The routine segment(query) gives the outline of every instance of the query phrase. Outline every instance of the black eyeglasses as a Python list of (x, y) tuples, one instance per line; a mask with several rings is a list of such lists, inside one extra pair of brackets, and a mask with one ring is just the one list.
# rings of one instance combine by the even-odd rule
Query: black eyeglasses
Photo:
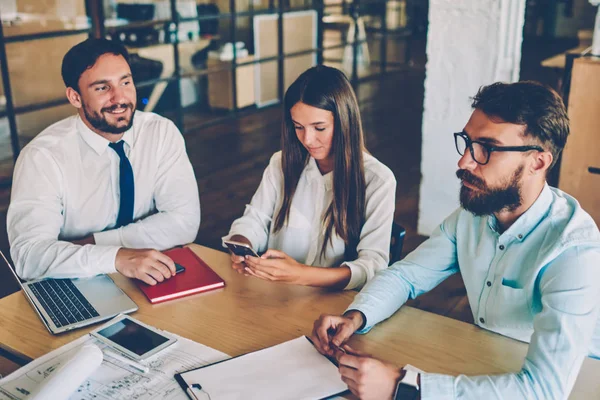
[(460, 132), (454, 133), (455, 145), (458, 153), (462, 156), (466, 150), (468, 148), (473, 159), (477, 164), (484, 165), (488, 163), (492, 152), (517, 152), (538, 151), (542, 152), (545, 150), (539, 146), (534, 145), (522, 146), (493, 146), (489, 144), (471, 140), (465, 132)]

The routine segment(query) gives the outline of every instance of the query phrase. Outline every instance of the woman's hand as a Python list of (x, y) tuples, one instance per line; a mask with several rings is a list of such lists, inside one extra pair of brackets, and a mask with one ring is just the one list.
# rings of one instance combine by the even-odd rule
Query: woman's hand
[(306, 273), (310, 268), (303, 264), (299, 263), (285, 253), (277, 250), (269, 249), (260, 257), (246, 256), (245, 261), (246, 268), (245, 272), (253, 276), (266, 280), (286, 283), (291, 284), (305, 284), (304, 279)]
[[(249, 276), (249, 274), (246, 270), (246, 266), (245, 261), (243, 256), (239, 256), (235, 254), (230, 251), (231, 265), (234, 270), (240, 274), (245, 274), (243, 275)], [(233, 235), (230, 239), (234, 241), (247, 244), (252, 247), (251, 243), (245, 236), (239, 235)]]
[(243, 275), (249, 276), (249, 274), (246, 270), (246, 266), (245, 262), (244, 257), (235, 255), (236, 254), (231, 253), (231, 265), (234, 270), (240, 274), (245, 274)]
[(272, 249), (270, 249), (260, 257), (245, 256), (245, 273), (265, 280), (300, 285), (332, 288), (337, 290), (345, 288), (351, 277), (351, 272), (350, 268), (344, 265), (339, 267), (325, 268), (305, 265), (298, 262), (284, 252)]

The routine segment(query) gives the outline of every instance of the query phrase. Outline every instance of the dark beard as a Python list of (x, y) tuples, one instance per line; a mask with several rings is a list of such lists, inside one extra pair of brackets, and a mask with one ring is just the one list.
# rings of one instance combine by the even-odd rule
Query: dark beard
[[(106, 108), (102, 108), (99, 113), (88, 109), (87, 105), (83, 103), (83, 107), (84, 114), (89, 123), (97, 130), (105, 133), (120, 134), (130, 129), (133, 123), (135, 107), (132, 103), (126, 104), (117, 104)], [(121, 107), (126, 107), (132, 109), (132, 114), (128, 124), (121, 127), (110, 124), (103, 115), (103, 113), (112, 111)], [(120, 121), (125, 118), (119, 118)]]
[(473, 190), (463, 185), (461, 186), (460, 195), (460, 202), (462, 207), (466, 210), (477, 216), (489, 215), (502, 210), (509, 211), (513, 211), (518, 208), (522, 204), (520, 179), (521, 180), (524, 168), (522, 164), (514, 173), (506, 185), (498, 188), (489, 188), (484, 181), (466, 170), (459, 170), (455, 173), (461, 181), (466, 182), (476, 187), (481, 190)]

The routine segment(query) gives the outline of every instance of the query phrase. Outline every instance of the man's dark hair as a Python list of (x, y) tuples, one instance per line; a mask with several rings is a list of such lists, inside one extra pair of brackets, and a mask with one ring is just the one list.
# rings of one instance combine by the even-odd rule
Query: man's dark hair
[(81, 76), (84, 72), (95, 64), (99, 57), (107, 53), (117, 55), (122, 55), (129, 65), (129, 54), (125, 47), (119, 43), (110, 40), (90, 38), (76, 45), (69, 50), (64, 57), (62, 63), (62, 77), (66, 87), (70, 87), (79, 92), (78, 82)]
[(543, 148), (551, 152), (553, 156), (553, 162), (549, 170), (555, 165), (569, 135), (569, 120), (565, 106), (560, 96), (552, 89), (537, 82), (531, 81), (524, 81), (510, 84), (500, 82), (481, 87), (473, 99), (472, 107), (485, 113), (488, 117), (501, 119), (502, 121), (525, 126), (524, 135), (534, 137)]

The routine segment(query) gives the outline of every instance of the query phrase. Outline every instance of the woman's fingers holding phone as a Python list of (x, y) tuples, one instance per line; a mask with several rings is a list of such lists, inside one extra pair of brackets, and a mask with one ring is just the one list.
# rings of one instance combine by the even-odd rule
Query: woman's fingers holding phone
[(232, 264), (240, 264), (244, 263), (244, 258), (243, 256), (239, 256), (232, 253), (231, 256), (231, 260)]
[(261, 258), (268, 259), (273, 259), (278, 258), (283, 259), (287, 259), (291, 258), (290, 256), (283, 252), (278, 250), (272, 249), (268, 249), (261, 257)]
[(234, 270), (240, 274), (247, 274), (245, 270), (246, 266), (244, 262), (244, 257), (239, 256), (232, 253), (230, 259), (231, 257), (231, 265)]
[(245, 264), (232, 263), (232, 268), (237, 272), (240, 274), (246, 274), (245, 269)]

